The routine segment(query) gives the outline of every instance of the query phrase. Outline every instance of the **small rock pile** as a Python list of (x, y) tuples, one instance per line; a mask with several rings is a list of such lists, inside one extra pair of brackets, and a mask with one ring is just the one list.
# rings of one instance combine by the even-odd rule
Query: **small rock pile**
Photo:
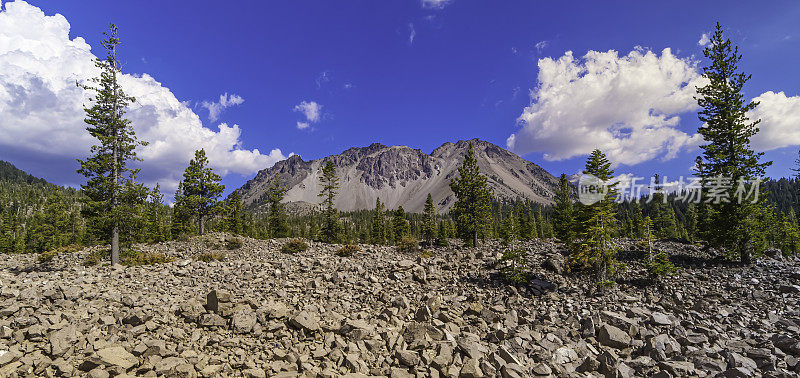
[[(479, 248), (436, 248), (430, 258), (396, 252), (394, 247), (365, 245), (350, 257), (335, 256), (339, 246), (312, 243), (308, 251), (291, 255), (279, 253), (284, 240), (257, 240), (242, 238), (242, 248), (224, 251), (226, 234), (216, 234), (183, 242), (170, 242), (141, 248), (176, 258), (172, 263), (136, 267), (82, 266), (87, 251), (60, 256), (43, 266), (32, 255), (4, 255), (0, 262), (0, 376), (159, 376), (332, 377), (345, 376), (438, 377), (657, 376), (796, 376), (800, 371), (800, 263), (794, 259), (763, 259), (748, 267), (722, 263), (692, 246), (669, 241), (656, 246), (684, 263), (678, 274), (655, 283), (644, 280), (644, 266), (634, 258), (628, 261), (628, 270), (611, 289), (601, 290), (581, 275), (565, 275), (561, 246), (547, 241), (517, 243), (526, 252), (534, 276), (529, 285), (513, 286), (502, 280), (500, 257), (504, 247), (492, 242)], [(226, 254), (224, 261), (201, 262), (194, 257), (214, 249)], [(622, 243), (626, 250), (622, 255), (637, 256), (636, 243)]]

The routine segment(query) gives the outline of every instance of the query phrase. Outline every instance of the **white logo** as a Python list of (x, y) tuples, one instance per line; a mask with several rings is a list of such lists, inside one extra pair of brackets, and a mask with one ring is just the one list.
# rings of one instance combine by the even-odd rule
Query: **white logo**
[(608, 192), (608, 187), (602, 179), (590, 174), (582, 174), (579, 179), (578, 184), (578, 201), (585, 205), (591, 205), (604, 199)]

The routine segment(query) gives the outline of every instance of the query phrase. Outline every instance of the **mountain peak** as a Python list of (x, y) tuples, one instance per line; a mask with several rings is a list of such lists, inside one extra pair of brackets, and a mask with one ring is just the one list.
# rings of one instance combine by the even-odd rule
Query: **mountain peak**
[(409, 212), (421, 212), (426, 198), (430, 192), (440, 211), (448, 211), (454, 202), (454, 196), (449, 187), (450, 180), (455, 176), (470, 143), (474, 146), (481, 172), (487, 176), (489, 186), (496, 198), (503, 200), (527, 199), (539, 203), (552, 203), (558, 180), (540, 167), (502, 148), (484, 140), (474, 139), (443, 143), (429, 154), (407, 146), (387, 146), (380, 143), (373, 143), (368, 146), (350, 148), (339, 154), (304, 162), (297, 154), (260, 172), (238, 190), (244, 202), (256, 208), (262, 205), (260, 202), (272, 176), (278, 174), (287, 190), (284, 202), (311, 204), (319, 202), (317, 195), (320, 189), (318, 180), (319, 172), (325, 162), (331, 160), (335, 163), (340, 184), (340, 190), (335, 201), (338, 209), (344, 211), (371, 209), (378, 197), (390, 210), (402, 206)]

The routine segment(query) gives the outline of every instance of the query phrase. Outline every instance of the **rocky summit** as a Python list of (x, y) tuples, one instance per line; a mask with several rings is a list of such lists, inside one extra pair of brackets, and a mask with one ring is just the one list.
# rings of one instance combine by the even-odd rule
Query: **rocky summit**
[(651, 376), (655, 377), (710, 376), (740, 377), (757, 376), (786, 377), (800, 373), (800, 263), (797, 259), (765, 258), (747, 267), (727, 264), (687, 244), (660, 241), (658, 248), (669, 252), (680, 267), (677, 274), (652, 283), (646, 279), (639, 246), (624, 242), (621, 257), (629, 266), (613, 287), (601, 289), (579, 274), (564, 275), (563, 251), (558, 244), (546, 241), (521, 242), (534, 276), (527, 285), (509, 285), (501, 276), (500, 246), (491, 242), (479, 248), (433, 248), (429, 257), (397, 251), (394, 247), (364, 245), (349, 258), (335, 255), (337, 246), (312, 243), (307, 251), (291, 255), (279, 252), (285, 240), (243, 239), (240, 249), (216, 251), (226, 256), (222, 261), (201, 262), (199, 255), (223, 247), (229, 235), (215, 234), (183, 241), (139, 247), (175, 258), (171, 262), (147, 266), (115, 267), (82, 265), (90, 250), (59, 255), (47, 263), (37, 263), (35, 255), (5, 255), (0, 264), (0, 376), (155, 376), (336, 377), (341, 376), (442, 377)]
[(551, 204), (559, 181), (541, 167), (489, 142), (475, 139), (455, 143), (445, 143), (428, 154), (406, 146), (387, 146), (377, 143), (361, 148), (351, 148), (338, 155), (307, 161), (296, 155), (260, 172), (238, 190), (243, 202), (258, 209), (263, 204), (264, 194), (274, 176), (278, 176), (283, 186), (288, 189), (284, 199), (288, 209), (299, 210), (310, 208), (319, 202), (321, 168), (330, 160), (334, 162), (340, 188), (334, 204), (339, 211), (353, 211), (373, 208), (378, 197), (390, 210), (402, 206), (409, 212), (423, 212), (425, 198), (430, 193), (438, 209), (445, 211), (452, 207), (455, 198), (449, 186), (451, 180), (457, 173), (471, 142), (482, 174), (486, 175), (488, 185), (496, 199), (505, 200), (527, 199), (540, 204)]

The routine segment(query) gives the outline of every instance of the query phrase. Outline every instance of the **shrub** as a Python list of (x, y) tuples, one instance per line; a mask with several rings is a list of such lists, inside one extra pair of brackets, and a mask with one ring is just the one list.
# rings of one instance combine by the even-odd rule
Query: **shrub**
[(166, 254), (141, 252), (137, 252), (130, 255), (123, 257), (121, 255), (121, 263), (128, 266), (149, 265), (159, 264), (174, 261), (174, 258), (164, 255)]
[[(174, 258), (158, 253), (149, 253), (131, 249), (120, 251), (120, 263), (127, 266), (152, 265), (174, 261)], [(109, 260), (111, 252), (110, 249), (99, 249), (91, 252), (86, 258), (84, 262), (84, 266), (90, 266), (98, 264), (101, 260)]]
[(110, 257), (110, 249), (96, 249), (89, 253), (86, 258), (84, 262), (84, 266), (92, 266), (97, 264), (104, 259)]
[(520, 249), (510, 249), (505, 251), (504, 251), (500, 261), (503, 265), (501, 271), (506, 280), (516, 285), (527, 284), (530, 279), (527, 269), (528, 262), (527, 261), (527, 255), (525, 251)]
[(281, 248), (281, 252), (291, 254), (302, 252), (308, 249), (308, 245), (303, 240), (299, 239), (294, 239), (284, 244)]
[(444, 238), (436, 238), (434, 241), (434, 246), (439, 247), (447, 247), (450, 245), (448, 239)]
[(241, 239), (237, 237), (232, 237), (234, 238), (227, 239), (226, 242), (226, 248), (229, 250), (233, 250), (238, 249), (242, 247), (243, 243)]
[(423, 258), (430, 258), (433, 256), (433, 252), (429, 250), (421, 250), (420, 252), (420, 256)]
[(221, 261), (225, 259), (225, 254), (218, 252), (206, 252), (199, 255), (196, 255), (195, 258), (197, 260), (202, 261), (207, 263), (213, 261)]
[(676, 273), (678, 268), (670, 261), (668, 256), (665, 252), (661, 252), (654, 256), (653, 255), (653, 260), (647, 264), (647, 269), (650, 276), (654, 278), (658, 278), (664, 276), (672, 275)]
[(57, 255), (63, 253), (72, 253), (76, 252), (81, 249), (81, 246), (77, 244), (69, 244), (71, 245), (64, 246), (48, 251), (43, 252), (37, 257), (37, 262), (41, 263), (45, 263), (49, 262)]
[(397, 251), (402, 252), (417, 252), (419, 248), (419, 243), (417, 239), (409, 235), (404, 235), (401, 239), (397, 246)]
[(186, 233), (180, 233), (176, 238), (177, 241), (182, 242), (188, 242), (190, 239), (190, 235)]
[(349, 245), (345, 245), (336, 251), (336, 255), (342, 257), (347, 257), (351, 256), (355, 253), (360, 251), (361, 249), (358, 245), (354, 245), (350, 244)]

